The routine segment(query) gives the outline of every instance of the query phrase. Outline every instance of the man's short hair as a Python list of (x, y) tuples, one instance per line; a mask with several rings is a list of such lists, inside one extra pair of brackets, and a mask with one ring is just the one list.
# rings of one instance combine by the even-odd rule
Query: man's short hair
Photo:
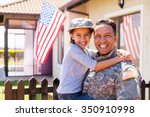
[(105, 24), (111, 26), (113, 30), (115, 36), (117, 32), (116, 29), (116, 25), (114, 21), (110, 19), (101, 19), (103, 20), (99, 20), (98, 23), (97, 21), (95, 26), (102, 25), (100, 24)]

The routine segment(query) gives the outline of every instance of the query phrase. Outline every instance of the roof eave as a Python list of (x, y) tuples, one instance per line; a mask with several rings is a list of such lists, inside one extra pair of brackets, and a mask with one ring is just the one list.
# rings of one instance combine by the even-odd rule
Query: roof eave
[(68, 3), (61, 7), (60, 6), (60, 10), (62, 10), (63, 11), (67, 9), (68, 10), (69, 10), (76, 7), (81, 5), (89, 1), (90, 0), (74, 0), (76, 1), (73, 0), (72, 1)]

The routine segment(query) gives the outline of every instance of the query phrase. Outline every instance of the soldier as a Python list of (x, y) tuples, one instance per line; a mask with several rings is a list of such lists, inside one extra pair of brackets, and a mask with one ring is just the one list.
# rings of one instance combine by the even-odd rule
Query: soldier
[[(141, 99), (140, 92), (141, 76), (138, 70), (131, 61), (124, 61), (119, 63), (118, 63), (102, 71), (96, 72), (98, 73), (93, 73), (93, 76), (89, 75), (88, 76), (85, 80), (84, 82), (83, 93), (89, 93), (87, 94), (95, 99), (104, 100), (132, 100)], [(115, 43), (117, 42), (116, 25), (112, 20), (106, 19), (108, 20), (101, 20), (96, 23), (94, 35), (94, 40), (95, 46), (98, 51), (96, 54), (92, 55), (95, 60), (100, 61), (109, 59), (114, 57), (117, 56), (117, 52), (115, 48)]]
[[(60, 83), (57, 90), (58, 94), (58, 98), (62, 100), (84, 99), (91, 99), (91, 98), (84, 96), (80, 96), (82, 93), (82, 85), (84, 77), (85, 74), (88, 68), (90, 68), (97, 71), (100, 70), (102, 70), (115, 64), (119, 62), (124, 60), (124, 58), (117, 56), (108, 60), (104, 61), (100, 61), (98, 62), (95, 60), (94, 60), (89, 56), (85, 53), (88, 53), (88, 49), (85, 47), (89, 44), (91, 37), (93, 31), (94, 31), (92, 22), (90, 19), (82, 18), (77, 18), (72, 20), (69, 31), (70, 34), (71, 44), (66, 53), (65, 54), (63, 61), (60, 77)], [(126, 58), (129, 55), (125, 55)]]

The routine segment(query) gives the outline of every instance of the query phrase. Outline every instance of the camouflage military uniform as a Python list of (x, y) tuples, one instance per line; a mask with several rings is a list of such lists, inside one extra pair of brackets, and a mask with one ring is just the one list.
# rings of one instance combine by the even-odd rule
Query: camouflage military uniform
[[(131, 62), (127, 61), (123, 62), (121, 62), (117, 64), (116, 64), (109, 68), (105, 70), (97, 72), (98, 73), (93, 73), (89, 75), (88, 76), (85, 80), (84, 82), (83, 91), (84, 93), (88, 93), (88, 95), (96, 99), (105, 100), (123, 100), (140, 99), (140, 92), (141, 76), (139, 72)], [(98, 52), (94, 57), (95, 59), (99, 61), (114, 57), (115, 56), (117, 56), (116, 51), (117, 50), (113, 50), (109, 55), (99, 57)]]

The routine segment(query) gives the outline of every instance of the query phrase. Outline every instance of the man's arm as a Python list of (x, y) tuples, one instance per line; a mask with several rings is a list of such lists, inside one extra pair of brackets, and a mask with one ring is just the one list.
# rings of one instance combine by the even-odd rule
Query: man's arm
[(141, 86), (141, 77), (138, 71), (135, 67), (131, 66), (133, 67), (128, 67), (124, 70), (122, 70), (122, 73), (120, 75), (120, 82), (119, 79), (117, 83), (116, 81), (116, 89), (117, 99), (120, 100), (118, 99), (123, 100), (136, 100), (141, 99), (140, 84)]

